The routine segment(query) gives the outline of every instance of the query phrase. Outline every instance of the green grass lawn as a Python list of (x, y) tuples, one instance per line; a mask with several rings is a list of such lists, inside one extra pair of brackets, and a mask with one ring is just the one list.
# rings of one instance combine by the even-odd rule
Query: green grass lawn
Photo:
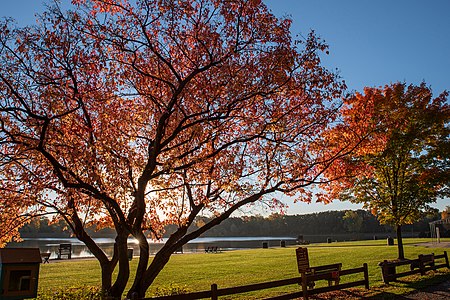
[[(287, 248), (278, 248), (226, 251), (215, 254), (200, 253), (196, 254), (175, 254), (159, 276), (147, 295), (152, 296), (157, 288), (166, 288), (172, 286), (180, 286), (192, 291), (208, 290), (213, 282), (222, 288), (295, 277), (299, 276), (296, 263), (295, 246)], [(421, 276), (413, 276), (387, 286), (382, 283), (381, 271), (377, 264), (386, 259), (395, 259), (397, 255), (397, 246), (387, 246), (385, 240), (371, 241), (343, 242), (328, 244), (313, 244), (308, 246), (310, 265), (314, 266), (341, 262), (344, 269), (361, 267), (363, 263), (367, 263), (369, 268), (369, 280), (372, 291), (362, 293), (367, 296), (404, 294), (418, 288), (422, 285), (429, 284), (429, 278), (425, 282)], [(42, 264), (39, 279), (39, 292), (46, 295), (52, 290), (63, 288), (96, 286), (100, 286), (100, 269), (96, 260), (69, 260), (64, 261), (52, 261), (48, 264)], [(405, 239), (405, 257), (410, 258), (416, 258), (420, 254), (441, 254), (447, 249), (438, 247), (428, 248), (415, 245), (422, 242), (429, 242), (429, 239)], [(297, 291), (299, 286), (293, 285), (281, 288), (266, 290), (257, 293), (234, 295), (228, 299), (259, 299), (284, 292)], [(450, 270), (445, 270), (431, 275), (441, 280), (450, 278)], [(351, 281), (357, 279), (356, 277), (346, 276), (342, 282)], [(132, 270), (136, 267), (137, 257), (131, 261)], [(358, 274), (359, 280), (363, 276)], [(450, 239), (442, 240), (450, 242)]]

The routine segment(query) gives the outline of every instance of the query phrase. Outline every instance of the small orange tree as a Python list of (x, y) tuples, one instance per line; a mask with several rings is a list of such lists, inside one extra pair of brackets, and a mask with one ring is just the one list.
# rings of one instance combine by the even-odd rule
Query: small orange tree
[[(41, 16), (36, 26), (15, 29), (8, 20), (0, 25), (0, 108), (1, 181), (0, 200), (2, 224), (0, 236), (4, 242), (17, 235), (16, 229), (30, 217), (50, 212), (64, 219), (76, 237), (86, 245), (100, 263), (102, 274), (102, 288), (111, 297), (120, 299), (131, 276), (127, 253), (127, 240), (131, 235), (139, 241), (139, 262), (128, 297), (142, 297), (175, 250), (224, 220), (237, 210), (258, 201), (266, 201), (276, 206), (278, 202), (269, 196), (275, 193), (297, 195), (303, 201), (309, 200), (305, 187), (315, 183), (336, 158), (346, 153), (341, 149), (331, 154), (325, 151), (322, 133), (336, 117), (335, 99), (340, 96), (345, 84), (320, 65), (319, 53), (328, 47), (312, 34), (302, 41), (293, 41), (289, 32), (290, 20), (275, 18), (261, 1), (183, 0), (175, 1), (77, 0), (73, 11), (63, 12), (56, 4)], [(116, 234), (113, 257), (108, 257), (84, 229), (93, 224), (114, 227)], [(176, 229), (150, 263), (147, 234), (159, 239), (166, 224), (176, 224)], [(187, 232), (196, 217), (203, 214), (211, 216), (211, 220), (193, 232)], [(13, 217), (19, 222), (3, 226), (4, 221)], [(113, 280), (112, 274), (116, 267), (119, 271)]]
[(343, 140), (358, 136), (365, 140), (349, 155), (340, 159), (325, 173), (331, 178), (341, 177), (339, 181), (331, 182), (327, 188), (329, 199), (349, 200), (356, 203), (363, 203), (372, 210), (381, 222), (394, 225), (397, 232), (399, 260), (404, 258), (401, 230), (402, 225), (409, 224), (421, 218), (421, 212), (429, 208), (428, 204), (436, 201), (438, 197), (448, 195), (449, 171), (449, 134), (450, 108), (447, 102), (447, 92), (442, 93), (438, 98), (432, 98), (432, 91), (424, 84), (417, 86), (396, 83), (382, 88), (364, 88), (364, 94), (358, 93), (346, 99), (342, 108), (343, 122), (328, 133), (335, 146)]

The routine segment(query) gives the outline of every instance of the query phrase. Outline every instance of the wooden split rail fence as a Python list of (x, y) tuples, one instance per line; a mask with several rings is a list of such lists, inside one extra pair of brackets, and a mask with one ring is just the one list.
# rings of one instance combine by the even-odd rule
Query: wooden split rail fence
[[(291, 299), (302, 297), (306, 299), (308, 296), (328, 292), (350, 288), (358, 286), (363, 286), (369, 290), (369, 276), (368, 269), (366, 264), (359, 268), (343, 270), (340, 268), (341, 264), (334, 264), (325, 266), (313, 267), (309, 268), (307, 272), (300, 272), (301, 276), (292, 278), (239, 286), (219, 289), (216, 283), (211, 285), (211, 290), (171, 296), (165, 296), (141, 299), (144, 300), (183, 300), (208, 299), (217, 300), (221, 296), (226, 296), (257, 291), (296, 284), (299, 285), (299, 291), (293, 293), (281, 295), (266, 299), (278, 300)], [(359, 273), (363, 274), (360, 280), (349, 282), (341, 283), (342, 276)], [(329, 286), (325, 287), (314, 288), (314, 281), (325, 280), (329, 281)], [(306, 264), (303, 260), (305, 256), (299, 258), (297, 250), (297, 260), (300, 271)], [(334, 270), (334, 266), (338, 266), (338, 270)], [(333, 286), (331, 282), (335, 283)], [(307, 264), (309, 265), (309, 260)]]
[[(446, 250), (442, 255), (434, 255), (434, 253), (425, 255), (421, 255), (416, 259), (411, 260), (395, 261), (384, 261), (379, 264), (382, 270), (383, 281), (388, 284), (389, 282), (394, 281), (398, 278), (411, 275), (420, 273), (421, 275), (425, 275), (426, 271), (435, 270), (442, 268), (450, 268), (449, 261)], [(411, 270), (402, 272), (397, 272), (396, 267), (404, 266), (409, 265)], [(437, 260), (442, 260), (439, 264)]]
[[(365, 286), (365, 288), (369, 290), (368, 268), (366, 263), (361, 267), (352, 269), (342, 270), (339, 271), (339, 277), (347, 275), (362, 273), (363, 275), (361, 279), (353, 282), (339, 283), (338, 284), (325, 287), (321, 287), (307, 290), (308, 291), (302, 289), (302, 276), (286, 279), (248, 285), (219, 289), (216, 284), (211, 284), (211, 290), (171, 296), (167, 296), (148, 298), (142, 300), (185, 300), (208, 299), (217, 300), (221, 296), (225, 296), (256, 291), (273, 288), (291, 285), (299, 285), (301, 290), (293, 293), (277, 296), (270, 298), (266, 298), (266, 300), (275, 300), (294, 299), (300, 297), (306, 297), (312, 295), (338, 290), (359, 286)], [(322, 280), (327, 280), (330, 278), (330, 274), (326, 273), (311, 275), (305, 275), (308, 282)]]
[[(183, 300), (208, 299), (217, 300), (221, 296), (226, 296), (257, 291), (290, 285), (296, 284), (301, 287), (302, 281), (302, 276), (292, 278), (273, 281), (246, 285), (227, 288), (219, 289), (216, 284), (211, 284), (211, 290), (180, 295), (146, 298), (143, 300)], [(343, 270), (340, 271), (340, 276), (343, 276), (352, 274), (363, 273), (363, 279), (351, 282), (344, 283), (340, 283), (336, 285), (312, 289), (307, 291), (307, 296), (328, 292), (359, 286), (365, 286), (366, 290), (369, 288), (369, 277), (366, 263), (362, 267), (353, 269)], [(289, 294), (283, 295), (265, 299), (279, 300), (286, 299), (293, 299), (306, 296), (303, 290)], [(328, 277), (323, 274), (309, 276), (308, 280), (316, 280), (327, 279)]]

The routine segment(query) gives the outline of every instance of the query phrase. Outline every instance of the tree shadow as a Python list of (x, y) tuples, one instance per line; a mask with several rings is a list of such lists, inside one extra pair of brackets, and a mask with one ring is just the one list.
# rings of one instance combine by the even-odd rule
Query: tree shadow
[[(421, 299), (419, 295), (413, 296), (418, 293), (426, 292), (428, 297), (426, 297), (432, 299), (435, 297), (438, 299), (444, 299), (446, 293), (449, 293), (449, 286), (444, 283), (450, 280), (450, 273), (446, 273), (442, 274), (436, 274), (432, 277), (428, 277), (420, 278), (414, 281), (398, 280), (391, 284), (373, 287), (371, 290), (367, 290), (360, 288), (355, 288), (331, 292), (310, 296), (309, 299), (320, 300), (325, 300), (364, 299), (374, 300), (407, 299)], [(413, 290), (405, 295), (399, 295), (394, 292), (395, 288), (408, 288)], [(394, 286), (397, 282), (399, 286)]]
[(364, 297), (364, 299), (378, 300), (382, 300), (399, 299), (410, 299), (404, 296), (392, 293), (386, 292), (382, 292), (382, 293), (375, 295), (367, 297)]
[(449, 292), (448, 285), (444, 284), (446, 282), (450, 280), (450, 276), (449, 272), (444, 274), (436, 274), (432, 277), (427, 277), (412, 281), (400, 280), (394, 281), (397, 283), (401, 283), (403, 288), (409, 288), (414, 290), (404, 295), (399, 295), (392, 292), (386, 291), (381, 290), (381, 292), (377, 294), (365, 297), (363, 298), (366, 299), (378, 300), (381, 299), (420, 299), (420, 297), (414, 297), (414, 294), (424, 292), (430, 295), (427, 298), (432, 299), (433, 294), (439, 297), (444, 297), (441, 295)]

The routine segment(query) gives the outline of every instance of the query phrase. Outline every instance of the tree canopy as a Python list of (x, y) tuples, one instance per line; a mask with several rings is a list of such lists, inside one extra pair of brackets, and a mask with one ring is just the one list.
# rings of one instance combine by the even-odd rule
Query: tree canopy
[[(330, 153), (324, 145), (322, 132), (336, 119), (335, 99), (339, 98), (345, 86), (336, 75), (321, 66), (319, 53), (327, 49), (327, 45), (312, 33), (299, 40), (293, 40), (289, 32), (291, 20), (275, 18), (261, 1), (182, 0), (178, 1), (136, 0), (76, 0), (71, 11), (63, 12), (56, 2), (43, 13), (35, 26), (17, 29), (9, 19), (0, 23), (0, 162), (2, 186), (0, 193), (1, 240), (6, 242), (17, 235), (17, 227), (31, 217), (51, 213), (65, 220), (77, 238), (84, 242), (99, 261), (102, 269), (102, 288), (112, 297), (120, 298), (130, 277), (126, 239), (131, 235), (140, 242), (140, 255), (133, 285), (127, 296), (142, 296), (177, 248), (226, 219), (235, 211), (257, 201), (266, 201), (275, 207), (281, 204), (271, 196), (276, 192), (298, 197), (300, 201), (311, 201), (306, 187), (320, 181), (321, 175), (337, 157), (345, 154), (346, 144)], [(84, 229), (94, 223), (99, 227), (112, 226), (116, 232), (115, 256), (107, 257)], [(150, 264), (146, 231), (159, 238), (166, 224), (175, 224), (177, 228)], [(211, 216), (208, 222), (193, 232), (187, 232), (198, 214)], [(117, 266), (119, 270), (114, 282), (111, 274)]]
[(397, 226), (397, 232), (399, 243), (399, 258), (404, 258), (401, 236), (401, 226), (412, 223), (421, 218), (421, 213), (429, 208), (429, 204), (435, 202), (439, 197), (448, 196), (448, 187), (450, 175), (449, 154), (450, 111), (446, 92), (433, 99), (431, 89), (424, 84), (418, 86), (396, 83), (382, 88), (366, 88), (363, 95), (358, 93), (344, 100), (345, 105), (341, 108), (344, 123), (332, 129), (329, 135), (335, 144), (346, 138), (357, 135), (366, 137), (356, 150), (326, 171), (333, 178), (340, 176), (340, 180), (331, 183), (328, 187), (329, 197), (348, 200), (358, 203), (365, 203), (378, 217), (381, 222)]

